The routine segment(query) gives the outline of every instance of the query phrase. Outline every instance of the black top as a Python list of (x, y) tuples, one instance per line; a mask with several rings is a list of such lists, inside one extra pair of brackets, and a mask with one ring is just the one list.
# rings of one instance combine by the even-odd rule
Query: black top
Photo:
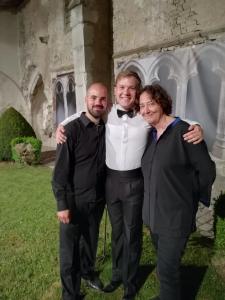
[(105, 126), (102, 119), (98, 125), (95, 124), (86, 117), (84, 112), (80, 117), (68, 123), (65, 127), (67, 139), (65, 143), (57, 145), (55, 168), (53, 174), (52, 185), (54, 194), (57, 201), (58, 211), (69, 209), (73, 209), (75, 201), (95, 202), (104, 197), (105, 173)]
[(215, 165), (209, 156), (206, 144), (202, 142), (196, 145), (184, 141), (182, 135), (187, 132), (189, 124), (177, 118), (172, 124), (171, 123), (157, 141), (156, 138), (156, 131), (153, 127), (150, 132), (149, 141), (142, 159), (142, 169), (144, 177), (144, 191), (143, 218), (145, 224), (150, 227), (152, 233), (163, 234), (169, 236), (186, 236), (194, 229), (198, 200), (202, 199), (209, 206), (211, 187), (215, 177)]

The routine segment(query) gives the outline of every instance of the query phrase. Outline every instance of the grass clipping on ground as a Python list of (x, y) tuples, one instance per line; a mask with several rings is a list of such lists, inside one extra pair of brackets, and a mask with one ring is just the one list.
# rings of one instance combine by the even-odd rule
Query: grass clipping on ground
[[(38, 166), (34, 167), (28, 166), (23, 167), (10, 163), (0, 163), (0, 238), (0, 246), (1, 250), (0, 259), (0, 299), (21, 300), (60, 300), (60, 288), (58, 260), (58, 225), (55, 215), (55, 201), (53, 197), (50, 184), (52, 171), (45, 167)], [(225, 298), (225, 285), (211, 263), (213, 253), (212, 242), (194, 233), (189, 242), (183, 258), (181, 271), (183, 299), (221, 300)], [(157, 294), (159, 289), (155, 268), (156, 259), (154, 250), (150, 241), (148, 230), (144, 227), (143, 242), (143, 249), (138, 280), (139, 291), (136, 299), (147, 300)], [(105, 284), (110, 280), (111, 272), (111, 230), (108, 215), (103, 215), (100, 233), (97, 266), (102, 280)], [(82, 283), (82, 290), (86, 295), (85, 299), (107, 299), (120, 300), (123, 295), (122, 287), (110, 295), (91, 290)]]

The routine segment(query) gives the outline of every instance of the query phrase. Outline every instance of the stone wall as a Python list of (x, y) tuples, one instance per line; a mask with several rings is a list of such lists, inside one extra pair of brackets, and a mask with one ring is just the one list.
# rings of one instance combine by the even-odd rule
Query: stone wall
[(75, 82), (77, 109), (82, 111), (85, 107), (84, 98), (87, 86), (94, 81), (103, 81), (110, 87), (111, 75), (111, 21), (110, 17), (111, 6), (110, 1), (100, 0), (85, 1), (81, 0), (67, 0), (63, 1), (47, 0), (31, 0), (16, 14), (4, 13), (0, 19), (0, 56), (4, 58), (0, 63), (0, 83), (1, 87), (0, 96), (0, 113), (12, 104), (33, 126), (39, 138), (41, 138), (45, 146), (55, 147), (54, 132), (56, 109), (55, 85), (59, 76), (75, 73)]
[[(56, 1), (52, 0), (46, 1), (29, 1), (18, 15), (19, 44), (20, 52), (21, 77), (20, 84), (24, 95), (31, 108), (31, 115), (35, 114), (36, 110), (32, 112), (32, 108), (36, 108), (39, 104), (35, 104), (35, 100), (43, 104), (39, 109), (39, 127), (37, 131), (38, 136), (43, 140), (46, 146), (54, 146), (55, 144), (52, 134), (54, 131), (53, 92), (53, 86), (52, 81), (57, 75), (74, 69), (72, 48), (71, 31), (65, 31), (65, 12), (64, 1)], [(42, 80), (43, 91), (41, 99), (37, 92), (37, 85), (40, 86)], [(44, 136), (47, 128), (48, 135)], [(46, 110), (47, 107), (52, 109)], [(37, 126), (36, 122), (33, 126)]]
[(19, 82), (20, 73), (18, 55), (19, 51), (18, 44), (17, 19), (17, 18), (10, 13), (6, 12), (0, 12), (0, 38), (1, 36), (0, 43), (0, 71), (2, 72), (12, 79), (15, 83)]
[[(43, 0), (41, 1), (28, 1), (27, 5), (20, 11), (16, 14), (1, 12), (0, 25), (0, 54), (1, 58), (0, 65), (0, 83), (1, 87), (0, 98), (0, 113), (10, 106), (12, 106), (22, 114), (35, 129), (36, 133), (42, 140), (46, 146), (55, 146), (55, 141), (51, 134), (54, 132), (53, 87), (52, 80), (59, 74), (64, 73), (70, 70), (74, 71), (71, 31), (65, 29), (65, 12), (64, 1)], [(42, 85), (41, 94), (38, 88)]]
[(19, 65), (19, 52), (18, 41), (17, 22), (17, 18), (10, 13), (6, 12), (0, 12), (0, 76), (0, 114), (5, 111), (8, 107), (13, 106), (17, 110), (21, 112), (28, 121), (30, 121), (30, 115), (19, 84), (21, 73)]
[(213, 34), (225, 31), (225, 0), (137, 0), (122, 0), (113, 0), (113, 28), (114, 50), (114, 57), (126, 56), (130, 53), (136, 54), (140, 53), (144, 53), (152, 49), (158, 49), (172, 45), (181, 45), (183, 42), (201, 38), (209, 33)]

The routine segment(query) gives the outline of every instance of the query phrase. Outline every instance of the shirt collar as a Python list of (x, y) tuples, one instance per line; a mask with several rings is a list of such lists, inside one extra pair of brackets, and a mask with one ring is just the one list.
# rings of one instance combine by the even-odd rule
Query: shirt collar
[[(81, 120), (85, 127), (88, 127), (90, 125), (97, 125), (89, 119), (86, 115), (85, 112), (82, 112), (81, 116), (80, 117)], [(102, 119), (101, 118), (98, 124), (99, 125), (104, 125), (104, 123)]]
[(115, 104), (116, 109), (119, 109), (125, 111), (125, 110), (122, 106), (117, 103), (118, 104)]
[(180, 122), (181, 119), (179, 117), (175, 117), (174, 121), (173, 122), (169, 124), (167, 128), (171, 126), (172, 127), (173, 127), (179, 122)]
[[(173, 127), (179, 122), (180, 122), (181, 119), (179, 117), (175, 117), (175, 119), (168, 125), (163, 133), (164, 134), (169, 128)], [(157, 132), (156, 128), (152, 127), (151, 133), (154, 140), (157, 141)]]

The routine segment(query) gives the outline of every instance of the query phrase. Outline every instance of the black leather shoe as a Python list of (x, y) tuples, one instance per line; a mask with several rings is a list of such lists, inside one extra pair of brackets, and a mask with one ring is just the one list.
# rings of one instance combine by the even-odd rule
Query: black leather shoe
[(113, 292), (121, 285), (121, 281), (111, 281), (110, 283), (103, 288), (103, 290), (105, 293), (109, 293)]
[(99, 277), (95, 276), (92, 277), (87, 279), (84, 279), (87, 285), (92, 288), (98, 290), (102, 290), (103, 288), (103, 284), (100, 279)]

